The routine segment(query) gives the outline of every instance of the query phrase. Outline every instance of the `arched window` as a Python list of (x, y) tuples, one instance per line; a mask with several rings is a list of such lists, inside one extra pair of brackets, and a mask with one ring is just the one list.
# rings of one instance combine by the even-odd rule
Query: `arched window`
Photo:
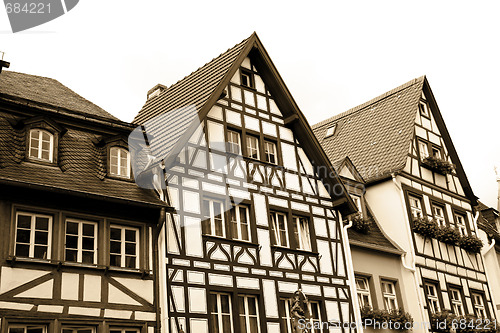
[(110, 147), (110, 166), (109, 170), (111, 175), (126, 178), (130, 178), (130, 157), (129, 153), (126, 149), (119, 147)]
[(53, 162), (54, 140), (54, 136), (49, 132), (45, 130), (39, 129), (30, 129), (29, 153), (29, 157), (31, 158), (49, 162)]

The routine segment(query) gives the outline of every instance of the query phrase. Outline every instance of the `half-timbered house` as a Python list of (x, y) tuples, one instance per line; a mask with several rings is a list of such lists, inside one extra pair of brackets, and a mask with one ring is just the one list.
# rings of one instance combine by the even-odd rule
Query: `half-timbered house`
[(155, 332), (157, 307), (154, 295), (155, 239), (165, 205), (152, 190), (140, 189), (134, 182), (131, 172), (127, 140), (133, 126), (121, 121), (53, 79), (3, 70), (0, 74), (0, 330), (4, 333), (45, 333), (49, 332), (82, 333), (110, 332), (114, 333)]
[(358, 171), (365, 183), (364, 198), (383, 230), (404, 251), (402, 275), (406, 286), (402, 294), (407, 298), (408, 310), (416, 322), (428, 322), (440, 312), (448, 309), (458, 315), (470, 314), (483, 318), (494, 318), (495, 314), (481, 256), (478, 252), (478, 246), (467, 246), (477, 243), (475, 238), (477, 234), (476, 217), (472, 210), (477, 202), (446, 127), (427, 79), (420, 77), (363, 104), (313, 126), (315, 133), (331, 161), (339, 161), (347, 156)]
[(351, 301), (352, 293), (349, 282), (352, 270), (345, 251), (345, 232), (340, 222), (343, 215), (354, 213), (355, 207), (304, 117), (290, 94), (258, 37), (254, 34), (168, 88), (160, 84), (149, 91), (147, 101), (133, 122), (141, 124), (151, 150), (151, 160), (163, 160), (170, 202), (176, 211), (168, 216), (166, 227), (164, 260), (160, 266), (165, 270), (162, 297), (162, 316), (169, 332), (204, 333), (253, 332), (260, 333), (291, 333), (291, 296), (300, 289), (307, 298), (308, 324), (329, 321), (352, 322), (355, 318)]

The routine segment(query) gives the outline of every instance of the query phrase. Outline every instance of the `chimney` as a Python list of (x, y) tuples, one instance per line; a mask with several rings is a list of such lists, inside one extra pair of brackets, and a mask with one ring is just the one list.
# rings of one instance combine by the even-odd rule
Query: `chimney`
[(1, 56), (0, 63), (0, 73), (1, 73), (3, 68), (6, 67), (4, 68), (9, 68), (10, 64), (9, 62), (3, 60), (4, 54), (5, 53), (0, 51)]
[(159, 95), (163, 91), (167, 88), (165, 85), (161, 84), (157, 84), (157, 85), (153, 87), (153, 88), (149, 90), (147, 94), (147, 98), (148, 100)]
[(497, 186), (497, 210), (500, 211), (500, 170), (495, 166), (494, 168), (496, 176)]

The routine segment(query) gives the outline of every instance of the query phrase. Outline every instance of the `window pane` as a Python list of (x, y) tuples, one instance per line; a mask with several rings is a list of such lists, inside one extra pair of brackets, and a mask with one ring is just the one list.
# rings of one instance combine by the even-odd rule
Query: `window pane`
[(20, 228), (30, 229), (31, 227), (31, 216), (23, 215), (19, 214), (18, 217), (17, 226)]
[(223, 324), (223, 328), (222, 332), (226, 333), (227, 331), (228, 333), (232, 332), (231, 328), (231, 324), (230, 315), (223, 315), (222, 318)]
[(36, 229), (41, 230), (48, 230), (49, 220), (49, 218), (45, 217), (36, 217)]
[(94, 238), (84, 237), (82, 239), (82, 249), (89, 250), (94, 250)]
[(68, 250), (67, 248), (66, 253), (66, 257), (65, 255), (66, 261), (71, 261), (76, 262), (77, 260), (77, 250)]
[(121, 240), (121, 229), (115, 228), (110, 228), (110, 239), (115, 240)]
[(47, 259), (47, 253), (48, 247), (46, 246), (35, 246), (34, 249), (34, 257), (36, 258), (43, 259)]
[(119, 255), (111, 254), (110, 257), (110, 265), (115, 266), (121, 266), (121, 256)]
[(121, 243), (119, 242), (114, 241), (110, 241), (110, 252), (113, 253), (121, 253)]
[(35, 231), (35, 244), (42, 244), (40, 245), (46, 244), (44, 245), (48, 244), (48, 232), (42, 231)]
[(255, 315), (257, 314), (256, 305), (256, 299), (253, 297), (249, 297), (247, 298), (248, 302), (248, 311), (250, 315)]
[(82, 251), (82, 262), (85, 263), (93, 264), (94, 260), (94, 252), (86, 251)]
[(136, 244), (134, 243), (126, 243), (125, 246), (125, 254), (131, 255), (135, 255), (136, 253)]
[(126, 256), (125, 259), (125, 267), (130, 268), (136, 268), (137, 266), (136, 261), (136, 257), (130, 256)]
[(27, 257), (29, 257), (29, 245), (20, 244), (16, 244), (16, 253), (15, 251), (16, 256)]
[(17, 242), (24, 243), (30, 243), (30, 234), (31, 234), (30, 230), (18, 229), (17, 232)]
[(228, 313), (230, 312), (229, 305), (229, 295), (227, 295), (221, 294), (221, 305), (222, 313)]
[(92, 224), (85, 224), (84, 222), (83, 227), (83, 235), (86, 236), (94, 236), (95, 228), (96, 227)]
[(125, 240), (131, 242), (135, 242), (136, 240), (136, 230), (125, 229)]
[(78, 235), (78, 223), (71, 222), (67, 222), (67, 226), (66, 233), (69, 234)]

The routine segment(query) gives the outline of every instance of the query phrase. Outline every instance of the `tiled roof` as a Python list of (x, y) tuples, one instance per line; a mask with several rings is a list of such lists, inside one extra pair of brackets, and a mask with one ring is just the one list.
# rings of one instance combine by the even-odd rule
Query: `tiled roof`
[(488, 236), (492, 236), (499, 240), (500, 240), (500, 235), (497, 229), (495, 218), (498, 212), (495, 208), (489, 207), (480, 201), (478, 201), (478, 206), (475, 208), (480, 212), (477, 223), (479, 228), (486, 232)]
[(36, 103), (64, 109), (81, 114), (93, 116), (110, 120), (117, 121), (118, 119), (98, 106), (87, 100), (59, 82), (54, 79), (5, 70), (0, 73), (0, 97), (20, 99), (27, 101), (31, 104)]
[(100, 140), (99, 135), (85, 130), (80, 130), (72, 127), (60, 136), (58, 150), (59, 164), (55, 166), (26, 161), (26, 131), (25, 127), (12, 126), (20, 120), (10, 114), (0, 112), (0, 182), (17, 185), (28, 184), (32, 186), (38, 186), (45, 189), (54, 189), (66, 191), (70, 191), (76, 195), (80, 194), (86, 196), (103, 197), (141, 204), (164, 205), (152, 191), (139, 188), (134, 182), (107, 178), (106, 173), (106, 147), (100, 147), (95, 144)]
[[(404, 168), (410, 145), (413, 135), (415, 119), (425, 77), (422, 76), (365, 103), (333, 117), (325, 120), (313, 126), (313, 130), (331, 161), (339, 161), (348, 156), (366, 182), (374, 181), (385, 177)], [(326, 130), (336, 124), (335, 135), (325, 138)]]

